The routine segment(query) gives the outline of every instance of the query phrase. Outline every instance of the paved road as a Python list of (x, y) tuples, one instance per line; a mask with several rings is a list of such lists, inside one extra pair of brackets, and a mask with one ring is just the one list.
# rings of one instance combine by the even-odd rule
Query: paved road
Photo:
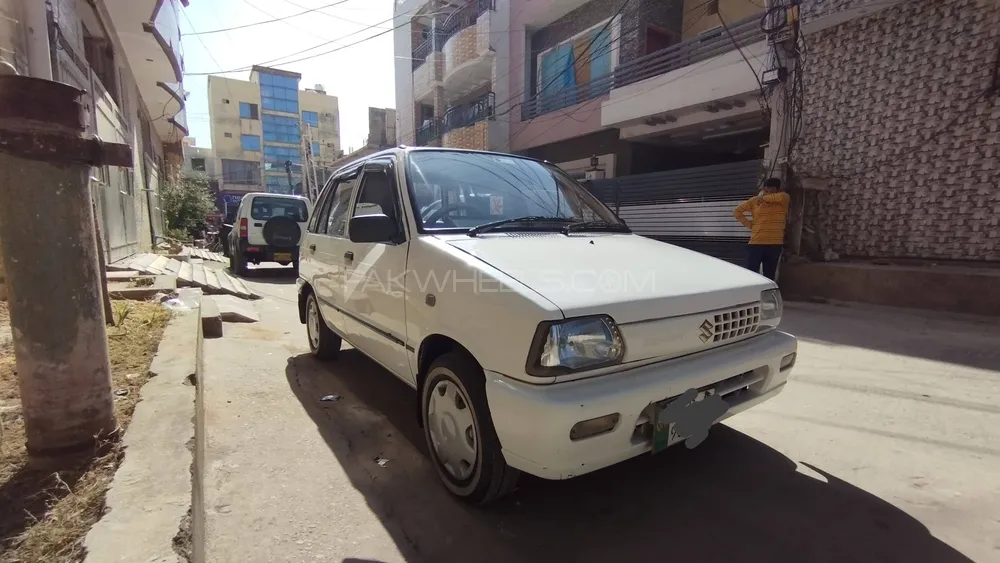
[[(784, 328), (801, 336), (800, 359), (787, 390), (774, 400), (714, 428), (710, 439), (694, 451), (672, 450), (562, 483), (527, 479), (513, 496), (485, 511), (454, 502), (436, 482), (415, 417), (415, 399), (408, 387), (354, 351), (345, 351), (338, 361), (325, 365), (308, 358), (304, 329), (297, 321), (293, 280), (285, 270), (260, 270), (248, 280), (266, 298), (256, 303), (263, 322), (250, 325), (226, 325), (226, 337), (206, 342), (204, 384), (207, 432), (208, 560), (214, 563), (272, 561), (496, 562), (683, 561), (886, 561), (939, 563), (1000, 560), (1000, 332), (998, 323), (875, 309), (796, 304), (788, 306)], [(320, 402), (329, 393), (343, 396), (339, 402)], [(375, 463), (376, 456), (389, 459), (384, 468)]]

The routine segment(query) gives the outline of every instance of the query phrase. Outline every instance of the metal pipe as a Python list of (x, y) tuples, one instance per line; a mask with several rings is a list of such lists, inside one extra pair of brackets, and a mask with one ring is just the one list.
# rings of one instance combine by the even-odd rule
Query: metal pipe
[(30, 76), (48, 80), (53, 80), (52, 65), (52, 55), (50, 47), (47, 13), (49, 2), (42, 0), (22, 0), (23, 21), (27, 43), (28, 72)]

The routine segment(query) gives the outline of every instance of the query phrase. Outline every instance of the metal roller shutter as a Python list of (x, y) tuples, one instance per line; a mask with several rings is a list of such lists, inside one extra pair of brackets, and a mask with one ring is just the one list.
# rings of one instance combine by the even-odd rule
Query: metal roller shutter
[(741, 202), (754, 195), (757, 190), (762, 161), (755, 160), (593, 181), (584, 183), (592, 193), (612, 209), (638, 234), (687, 248), (736, 263), (743, 263), (746, 247), (750, 232), (733, 217), (732, 211)]

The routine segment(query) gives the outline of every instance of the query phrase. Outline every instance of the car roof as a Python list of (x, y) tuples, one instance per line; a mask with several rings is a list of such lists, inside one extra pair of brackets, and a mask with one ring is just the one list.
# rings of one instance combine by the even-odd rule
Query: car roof
[(404, 156), (408, 153), (415, 152), (447, 152), (477, 154), (483, 154), (513, 158), (518, 158), (543, 163), (551, 164), (549, 162), (522, 155), (492, 151), (439, 147), (412, 146), (400, 145), (399, 146), (385, 149), (375, 153), (361, 157), (339, 168), (333, 173), (332, 177), (336, 177), (346, 172), (349, 172), (363, 165), (367, 161), (387, 156)]

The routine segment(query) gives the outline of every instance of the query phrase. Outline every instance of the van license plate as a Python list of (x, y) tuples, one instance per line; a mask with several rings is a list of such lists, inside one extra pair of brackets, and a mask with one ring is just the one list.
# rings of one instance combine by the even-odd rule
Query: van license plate
[(284, 261), (291, 261), (292, 257), (291, 253), (275, 253), (273, 256), (275, 261), (279, 262)]
[(683, 441), (689, 449), (697, 446), (707, 437), (710, 427), (728, 411), (728, 404), (720, 397), (716, 395), (714, 389), (699, 392), (694, 389), (690, 389), (675, 399), (654, 404), (653, 436), (652, 453), (658, 453), (673, 445)]

